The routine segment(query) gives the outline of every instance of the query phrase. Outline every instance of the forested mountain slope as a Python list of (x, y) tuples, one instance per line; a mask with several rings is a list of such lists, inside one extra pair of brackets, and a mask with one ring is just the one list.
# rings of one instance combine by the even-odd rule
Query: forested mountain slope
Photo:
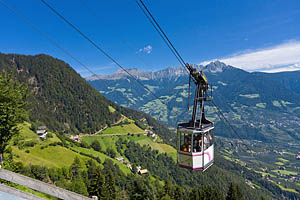
[(39, 121), (46, 124), (48, 128), (58, 131), (77, 132), (95, 132), (105, 126), (105, 124), (112, 123), (120, 119), (120, 112), (111, 113), (109, 110), (109, 105), (115, 105), (105, 98), (96, 91), (73, 70), (69, 65), (62, 61), (46, 55), (27, 56), (12, 54), (0, 54), (0, 71), (11, 71), (15, 73), (20, 81), (28, 85), (32, 94), (30, 99), (31, 121)]

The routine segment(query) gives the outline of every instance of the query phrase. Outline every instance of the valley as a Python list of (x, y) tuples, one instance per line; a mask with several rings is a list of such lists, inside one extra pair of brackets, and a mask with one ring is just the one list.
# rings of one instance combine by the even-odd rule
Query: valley
[[(220, 139), (218, 136), (217, 140), (219, 145), (218, 148), (221, 149), (222, 156), (226, 159), (237, 163), (240, 165), (245, 167), (249, 170), (254, 172), (262, 179), (275, 184), (281, 188), (282, 190), (292, 192), (298, 194), (300, 193), (299, 182), (300, 184), (300, 161), (296, 157), (299, 152), (300, 145), (298, 143), (287, 145), (283, 145), (271, 144), (253, 140), (243, 142), (239, 140), (235, 139), (228, 140), (230, 139), (222, 137)], [(250, 180), (246, 180), (248, 184), (254, 187), (261, 187)]]
[[(205, 73), (212, 85), (214, 101), (238, 132), (239, 136), (243, 138), (243, 142), (235, 138), (237, 137), (220, 118), (214, 105), (208, 102), (206, 109), (206, 116), (215, 123), (217, 139), (217, 150), (223, 158), (244, 167), (246, 171), (239, 172), (247, 174), (251, 171), (254, 177), (245, 179), (245, 183), (255, 190), (265, 186), (274, 194), (275, 190), (265, 184), (267, 182), (277, 186), (283, 191), (300, 195), (300, 160), (295, 158), (300, 150), (300, 126), (299, 103), (300, 98), (298, 90), (293, 88), (287, 78), (275, 79), (278, 74), (250, 73), (232, 67), (216, 61), (206, 66), (196, 66)], [(188, 120), (192, 109), (188, 113), (186, 108), (188, 92), (187, 76), (180, 66), (151, 73), (132, 71), (136, 76), (142, 82), (164, 102), (167, 103), (168, 107), (144, 91), (133, 84), (134, 80), (119, 71), (112, 75), (88, 78), (90, 84), (106, 97), (124, 106), (137, 108), (142, 111), (148, 113), (168, 126), (170, 130), (174, 131), (177, 123)], [(191, 88), (191, 100), (193, 97), (193, 87)]]
[[(154, 99), (134, 84), (129, 84), (128, 78), (117, 80), (104, 81), (103, 85), (108, 84), (116, 84), (109, 94), (121, 101), (126, 100), (127, 96), (136, 96), (130, 100), (135, 103), (135, 108), (148, 108), (150, 114), (159, 119), (167, 119), (169, 124), (162, 120), (165, 126), (149, 115), (132, 109), (120, 106), (104, 97), (93, 88), (64, 62), (46, 55), (28, 56), (12, 54), (0, 54), (0, 60), (3, 64), (0, 69), (14, 72), (19, 81), (27, 85), (30, 91), (36, 91), (41, 88), (30, 96), (28, 108), (32, 111), (26, 122), (20, 125), (20, 137), (13, 138), (5, 154), (7, 161), (5, 168), (79, 193), (88, 196), (95, 194), (99, 196), (122, 195), (133, 200), (136, 193), (151, 199), (160, 199), (168, 195), (175, 199), (194, 199), (195, 193), (209, 196), (213, 199), (224, 199), (231, 186), (238, 185), (238, 189), (245, 199), (258, 199), (262, 197), (266, 199), (279, 199), (283, 196), (294, 200), (299, 197), (298, 180), (298, 164), (290, 157), (292, 153), (296, 153), (298, 142), (293, 142), (292, 138), (298, 138), (297, 126), (292, 127), (288, 134), (282, 129), (281, 117), (288, 119), (295, 118), (292, 122), (288, 120), (284, 121), (285, 125), (290, 125), (297, 122), (297, 116), (288, 112), (299, 105), (292, 99), (281, 99), (274, 103), (277, 109), (279, 104), (284, 112), (278, 113), (269, 108), (269, 103), (262, 103), (261, 99), (265, 94), (258, 91), (235, 92), (241, 94), (236, 100), (231, 101), (236, 95), (229, 95), (230, 99), (217, 100), (224, 96), (215, 95), (215, 100), (227, 117), (232, 117), (231, 121), (247, 143), (253, 154), (244, 152), (244, 145), (240, 144), (233, 136), (229, 137), (228, 127), (219, 119), (212, 105), (206, 108), (207, 116), (215, 122), (217, 136), (216, 141), (215, 164), (203, 173), (186, 170), (177, 166), (175, 122), (186, 120), (188, 116), (185, 112), (185, 105), (187, 97), (187, 86), (185, 82), (186, 76), (178, 76), (171, 73), (175, 69), (168, 69), (167, 80), (163, 72), (158, 73), (161, 81), (150, 81), (146, 84), (157, 94), (168, 102), (168, 108)], [(294, 144), (293, 149), (285, 149), (290, 154), (274, 156), (271, 145), (283, 137), (287, 144)], [(230, 86), (230, 81), (223, 78), (214, 89), (213, 93), (221, 92)], [(39, 126), (47, 126), (48, 133), (46, 139), (41, 139), (35, 132)], [(231, 75), (237, 72), (229, 67), (221, 65), (222, 69)], [(109, 186), (103, 180), (111, 183), (113, 193), (104, 193)], [(148, 105), (143, 107), (140, 99), (149, 99)], [(274, 121), (264, 126), (264, 120), (269, 121), (268, 116), (272, 116)], [(277, 152), (283, 152), (283, 148), (278, 145)], [(139, 169), (145, 170), (142, 175), (137, 174)], [(127, 90), (133, 93), (130, 95), (124, 94)], [(43, 70), (37, 70), (40, 66), (44, 66)], [(265, 178), (260, 174), (271, 175)], [(103, 188), (94, 191), (93, 187)], [(267, 146), (268, 152), (263, 151)], [(80, 185), (81, 191), (76, 190)], [(124, 91), (125, 86), (130, 87)], [(166, 85), (164, 89), (161, 84)], [(108, 89), (113, 88), (106, 85)], [(170, 112), (169, 107), (173, 108)]]

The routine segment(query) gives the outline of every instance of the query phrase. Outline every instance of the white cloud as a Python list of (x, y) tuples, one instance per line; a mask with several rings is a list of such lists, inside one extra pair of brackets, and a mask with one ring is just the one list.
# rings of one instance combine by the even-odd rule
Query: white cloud
[(152, 51), (152, 46), (148, 45), (143, 48), (139, 49), (136, 53), (144, 52), (148, 54), (150, 54)]
[[(291, 71), (300, 70), (300, 41), (289, 41), (275, 46), (263, 49), (259, 49), (240, 53), (224, 58), (216, 59), (214, 60), (219, 60), (229, 65), (243, 69), (247, 71), (260, 71), (273, 73), (274, 72), (287, 71)], [(206, 61), (200, 64), (206, 64), (212, 61)]]

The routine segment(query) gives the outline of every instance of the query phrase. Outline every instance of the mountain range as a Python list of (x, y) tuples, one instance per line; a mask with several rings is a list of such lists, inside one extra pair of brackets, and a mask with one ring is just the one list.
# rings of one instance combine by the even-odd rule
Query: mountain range
[[(218, 61), (215, 61), (205, 66), (199, 65), (191, 65), (197, 69), (204, 72), (212, 87), (213, 101), (224, 114), (230, 123), (238, 130), (239, 134), (242, 138), (255, 139), (267, 142), (288, 142), (300, 140), (300, 86), (297, 84), (300, 79), (300, 71), (292, 72), (285, 72), (270, 74), (257, 72), (252, 73), (230, 66)], [(146, 72), (135, 69), (129, 69), (128, 71), (156, 95), (159, 99), (155, 98), (152, 94), (140, 86), (134, 79), (124, 72), (120, 70), (111, 75), (87, 77), (88, 82), (102, 94), (109, 99), (120, 105), (142, 111), (147, 113), (170, 127), (176, 127), (177, 123), (181, 121), (189, 121), (191, 112), (187, 110), (188, 102), (188, 72), (182, 67), (170, 67), (166, 69), (154, 72)], [(206, 112), (208, 117), (215, 122), (217, 135), (228, 137), (238, 137), (228, 130), (228, 125), (224, 124), (223, 120), (220, 120), (213, 104), (208, 102), (206, 108)], [(195, 86), (192, 83), (191, 95), (192, 100)], [(193, 103), (190, 100), (190, 109)]]

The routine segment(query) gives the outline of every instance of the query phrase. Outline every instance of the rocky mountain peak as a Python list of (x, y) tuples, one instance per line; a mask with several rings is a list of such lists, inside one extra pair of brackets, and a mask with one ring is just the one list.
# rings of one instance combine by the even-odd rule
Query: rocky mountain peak
[[(169, 67), (165, 69), (154, 72), (148, 72), (137, 69), (136, 68), (128, 69), (127, 70), (130, 74), (139, 79), (142, 80), (165, 79), (163, 78), (170, 79), (177, 78), (188, 74), (188, 71), (182, 66), (178, 66), (176, 67)], [(205, 66), (201, 65), (193, 64), (190, 65), (200, 71), (214, 73), (216, 73), (224, 71), (224, 69), (233, 67), (226, 65), (226, 64), (219, 61), (214, 61)], [(101, 79), (110, 80), (126, 79), (130, 76), (124, 70), (120, 69), (110, 75), (105, 75), (91, 76), (87, 78), (88, 81), (92, 81)]]
[(228, 68), (230, 68), (230, 66), (229, 66), (224, 63), (217, 60), (217, 61), (210, 62), (209, 64), (203, 67), (203, 71), (206, 72), (216, 73), (221, 72), (225, 69)]

